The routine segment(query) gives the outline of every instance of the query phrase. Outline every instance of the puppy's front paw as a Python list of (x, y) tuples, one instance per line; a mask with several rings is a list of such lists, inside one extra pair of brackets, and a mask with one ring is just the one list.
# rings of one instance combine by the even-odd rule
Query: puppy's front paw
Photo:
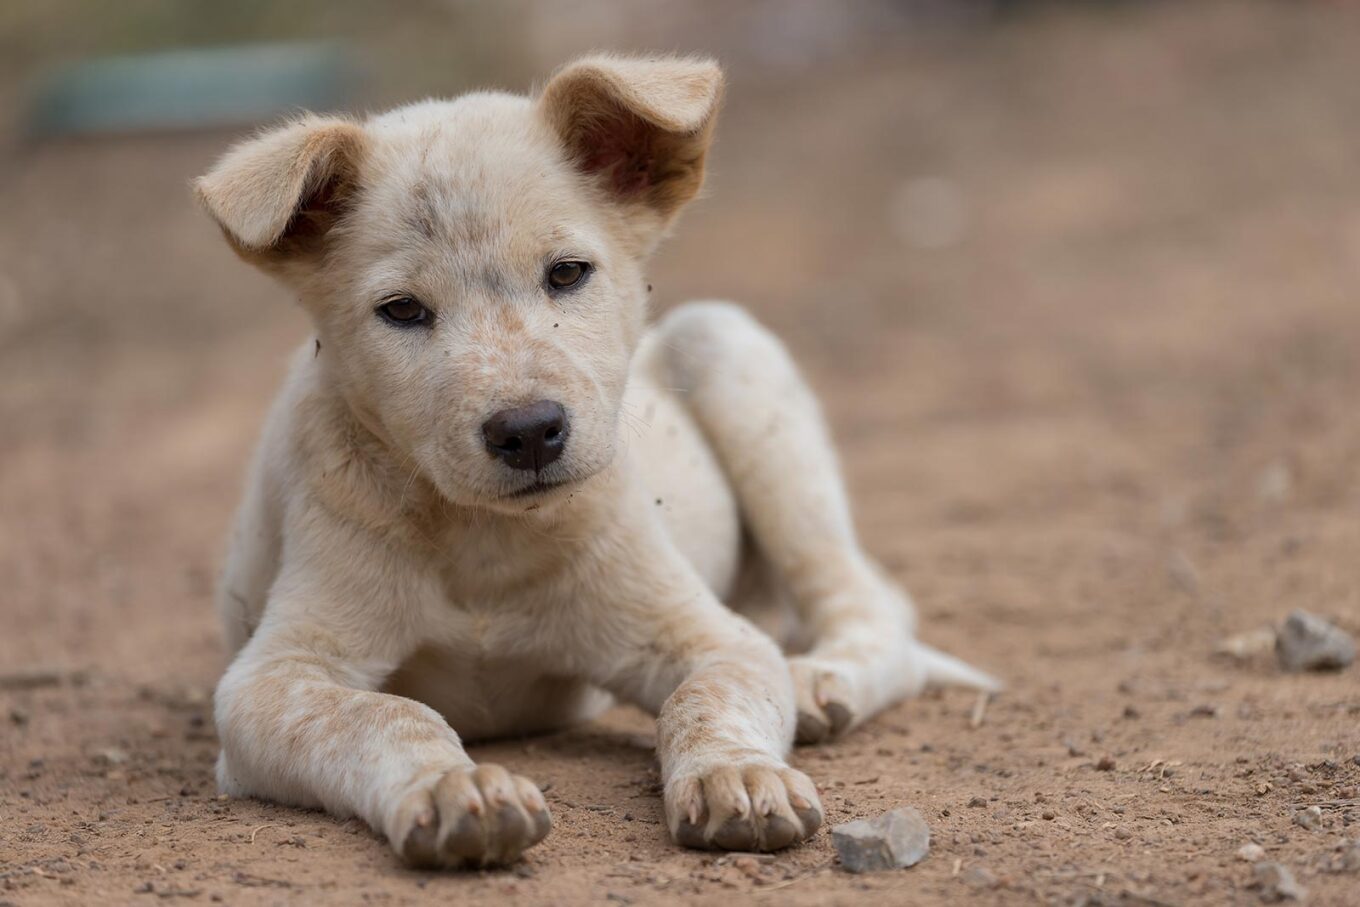
[(519, 858), (523, 851), (545, 839), (551, 827), (551, 817), (546, 802), (536, 784), (499, 766), (490, 764), (452, 770), (407, 795), (397, 809), (388, 832), (394, 848), (412, 866), (454, 868), (509, 864)]
[(809, 838), (821, 824), (823, 813), (815, 786), (805, 774), (776, 762), (769, 765), (724, 766), (702, 773), (676, 776), (668, 783), (665, 795), (666, 816), (673, 838), (682, 845), (693, 848), (747, 851), (775, 851)]
[(863, 718), (854, 707), (854, 694), (851, 680), (847, 672), (828, 661), (809, 656), (796, 656), (788, 659), (794, 682), (797, 710), (796, 742), (805, 744), (818, 743), (841, 736)]

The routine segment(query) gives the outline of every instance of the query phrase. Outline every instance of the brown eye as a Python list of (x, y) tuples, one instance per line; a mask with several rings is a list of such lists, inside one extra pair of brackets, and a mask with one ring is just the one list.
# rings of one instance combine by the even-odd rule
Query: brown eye
[(551, 267), (547, 276), (547, 283), (550, 288), (556, 290), (564, 290), (575, 286), (583, 280), (590, 270), (591, 266), (586, 262), (573, 260), (558, 261)]
[(389, 323), (397, 326), (404, 327), (426, 324), (432, 319), (432, 313), (423, 305), (411, 297), (400, 297), (386, 302), (379, 306), (377, 311), (380, 316)]

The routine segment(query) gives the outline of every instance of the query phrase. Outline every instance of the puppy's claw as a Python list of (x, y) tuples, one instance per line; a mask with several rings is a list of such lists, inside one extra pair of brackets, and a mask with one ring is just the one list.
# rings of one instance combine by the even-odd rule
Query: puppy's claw
[(711, 844), (705, 839), (703, 825), (686, 820), (682, 820), (676, 830), (675, 835), (676, 842), (683, 846), (694, 849), (710, 849)]
[(850, 705), (854, 700), (853, 689), (849, 678), (827, 664), (808, 657), (790, 659), (790, 668), (793, 676), (798, 710), (795, 741), (802, 744), (818, 743), (837, 738), (845, 733), (857, 723), (857, 711)]
[(418, 867), (432, 867), (438, 865), (436, 841), (438, 830), (431, 821), (423, 825), (418, 823), (408, 834), (401, 851), (403, 858), (408, 864)]
[(825, 719), (800, 709), (797, 715), (796, 742), (803, 744), (813, 744), (823, 742), (830, 733), (830, 725)]
[[(814, 785), (802, 773), (782, 765), (740, 767), (724, 766), (702, 775), (675, 779), (668, 785), (666, 807), (675, 840), (683, 846), (700, 849), (768, 851), (782, 849), (810, 837), (822, 823)], [(694, 796), (699, 797), (700, 809), (694, 813)]]
[(392, 830), (393, 842), (407, 864), (424, 868), (455, 868), (469, 866), (503, 865), (517, 860), (525, 850), (541, 841), (551, 830), (551, 818), (540, 791), (530, 782), (495, 766), (457, 768), (420, 785), (398, 809)]
[(835, 738), (840, 736), (849, 729), (853, 722), (853, 712), (842, 702), (833, 700), (828, 702), (824, 707), (824, 711), (830, 723), (830, 737)]
[[(800, 837), (801, 831), (799, 827), (792, 822), (779, 815), (773, 815), (766, 821), (765, 830), (765, 839), (761, 850), (771, 851), (785, 848), (796, 842)], [(816, 826), (812, 826), (814, 831)]]

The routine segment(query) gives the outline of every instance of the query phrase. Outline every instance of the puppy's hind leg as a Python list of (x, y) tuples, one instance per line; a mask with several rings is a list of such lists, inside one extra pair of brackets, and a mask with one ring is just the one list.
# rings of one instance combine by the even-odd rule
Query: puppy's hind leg
[(914, 640), (915, 612), (905, 595), (866, 554), (857, 540), (839, 467), (818, 403), (781, 343), (739, 307), (722, 303), (694, 303), (675, 310), (659, 326), (672, 382), (677, 386), (716, 451), (736, 491), (744, 517), (760, 547), (791, 594), (812, 644), (808, 653), (790, 658), (798, 694), (800, 742), (813, 742), (842, 733), (893, 702), (918, 692), (930, 681), (993, 688), (996, 682), (982, 672)]

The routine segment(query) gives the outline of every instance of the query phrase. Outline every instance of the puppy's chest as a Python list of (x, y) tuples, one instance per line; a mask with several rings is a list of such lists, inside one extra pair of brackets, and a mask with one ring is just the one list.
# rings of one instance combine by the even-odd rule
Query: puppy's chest
[(440, 566), (440, 593), (430, 607), (428, 643), (441, 649), (447, 657), (466, 663), (529, 660), (540, 660), (551, 655), (561, 625), (572, 605), (570, 595), (565, 593), (567, 572), (560, 558), (514, 546), (477, 543), (456, 549)]

